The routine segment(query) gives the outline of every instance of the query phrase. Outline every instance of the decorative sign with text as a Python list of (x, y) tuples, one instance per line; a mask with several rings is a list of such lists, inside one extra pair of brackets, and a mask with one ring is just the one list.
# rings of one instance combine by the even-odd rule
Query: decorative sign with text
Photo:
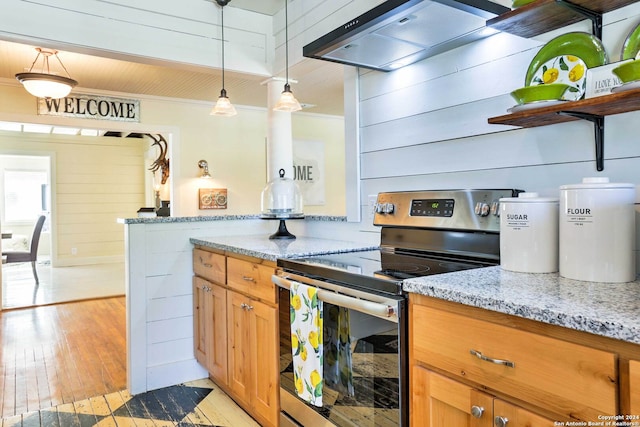
[(81, 118), (130, 122), (140, 122), (140, 109), (139, 100), (87, 95), (74, 95), (59, 99), (50, 99), (38, 98), (38, 115), (46, 115)]
[(294, 179), (298, 185), (301, 191), (304, 205), (325, 205), (325, 184), (324, 143), (321, 141), (316, 141), (294, 140), (293, 147)]

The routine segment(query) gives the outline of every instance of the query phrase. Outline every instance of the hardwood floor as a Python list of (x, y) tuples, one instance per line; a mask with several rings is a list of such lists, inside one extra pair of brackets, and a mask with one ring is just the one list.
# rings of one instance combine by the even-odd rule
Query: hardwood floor
[(112, 393), (126, 388), (126, 352), (125, 297), (112, 298), (0, 312), (0, 414), (3, 418), (53, 406), (80, 401), (92, 397)]
[(0, 427), (89, 427), (194, 426), (259, 427), (257, 423), (209, 380), (205, 379), (131, 396), (126, 390), (126, 356), (125, 297), (116, 297), (0, 312)]
[(2, 305), (4, 309), (54, 304), (65, 302), (125, 295), (124, 262), (115, 263), (88, 265), (83, 265), (68, 267), (52, 267), (46, 259), (38, 262), (37, 268), (40, 284), (36, 287), (30, 263), (4, 264), (2, 270)]

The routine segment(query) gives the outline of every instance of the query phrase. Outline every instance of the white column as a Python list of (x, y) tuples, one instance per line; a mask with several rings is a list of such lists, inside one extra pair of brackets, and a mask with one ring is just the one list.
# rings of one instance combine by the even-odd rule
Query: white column
[(267, 85), (268, 91), (268, 109), (267, 116), (268, 120), (267, 139), (267, 182), (279, 177), (279, 170), (284, 168), (286, 177), (293, 179), (293, 159), (292, 138), (291, 113), (272, 110), (276, 104), (284, 87), (285, 82), (284, 79), (272, 78), (262, 83)]

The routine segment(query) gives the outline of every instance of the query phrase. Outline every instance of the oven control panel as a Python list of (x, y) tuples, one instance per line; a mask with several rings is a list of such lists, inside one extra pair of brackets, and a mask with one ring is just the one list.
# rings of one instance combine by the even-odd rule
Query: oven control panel
[(497, 189), (485, 190), (446, 190), (393, 192), (379, 193), (374, 208), (374, 225), (386, 226), (477, 230), (499, 232), (500, 225), (499, 214), (499, 198), (514, 197), (523, 190), (507, 189)]
[(455, 202), (453, 199), (413, 199), (411, 203), (410, 214), (412, 216), (439, 217), (450, 217), (453, 215)]

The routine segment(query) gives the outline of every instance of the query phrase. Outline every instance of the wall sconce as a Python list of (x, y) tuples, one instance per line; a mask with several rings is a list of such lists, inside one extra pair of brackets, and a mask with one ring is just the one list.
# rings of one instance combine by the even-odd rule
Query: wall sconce
[(204, 179), (208, 179), (212, 178), (209, 172), (208, 166), (208, 162), (205, 160), (199, 160), (198, 165), (199, 168), (202, 169), (202, 173), (200, 177)]

